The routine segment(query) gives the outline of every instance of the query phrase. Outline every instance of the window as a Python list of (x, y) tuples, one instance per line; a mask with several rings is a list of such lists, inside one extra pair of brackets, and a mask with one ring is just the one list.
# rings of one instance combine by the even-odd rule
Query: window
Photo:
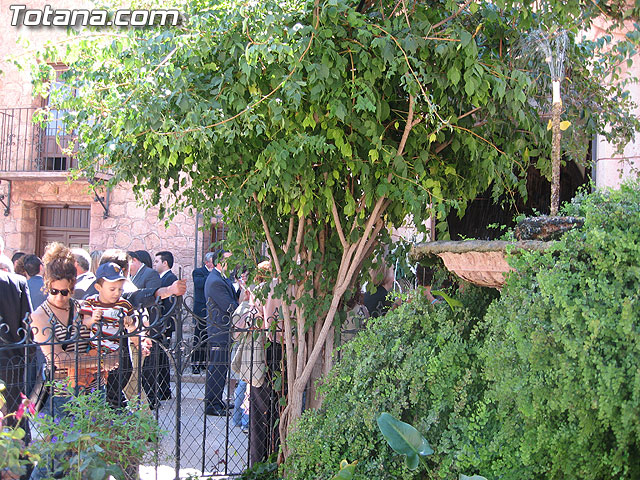
[[(74, 132), (69, 130), (63, 119), (67, 111), (50, 107), (50, 95), (43, 100), (43, 108), (49, 109), (49, 122), (40, 130), (39, 153), (39, 166), (40, 170), (51, 171), (65, 171), (78, 166), (72, 157), (70, 157), (65, 151), (71, 145)], [(61, 75), (68, 68), (61, 63), (52, 65), (56, 73), (56, 80), (51, 88), (54, 98), (64, 98), (68, 96), (74, 95), (74, 91), (61, 80)]]

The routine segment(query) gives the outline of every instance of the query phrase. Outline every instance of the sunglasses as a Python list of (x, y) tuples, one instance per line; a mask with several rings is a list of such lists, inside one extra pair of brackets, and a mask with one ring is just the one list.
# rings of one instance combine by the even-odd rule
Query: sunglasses
[(59, 290), (54, 288), (50, 288), (49, 291), (50, 294), (55, 296), (56, 295), (60, 294), (63, 296), (68, 296), (70, 292), (70, 290), (68, 289)]

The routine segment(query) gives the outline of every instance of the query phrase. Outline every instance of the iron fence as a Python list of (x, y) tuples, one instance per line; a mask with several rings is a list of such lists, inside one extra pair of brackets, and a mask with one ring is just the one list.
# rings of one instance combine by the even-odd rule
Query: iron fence
[[(166, 477), (169, 470), (174, 478), (186, 477), (190, 473), (212, 477), (238, 477), (258, 456), (267, 455), (278, 448), (277, 420), (281, 406), (280, 398), (286, 393), (283, 381), (279, 390), (272, 385), (283, 366), (281, 345), (277, 340), (278, 330), (264, 328), (262, 319), (252, 313), (244, 318), (241, 325), (226, 317), (223, 325), (207, 325), (211, 336), (195, 340), (183, 337), (183, 327), (190, 323), (207, 321), (195, 315), (179, 298), (171, 310), (161, 317), (158, 305), (134, 311), (133, 322), (126, 323), (122, 317), (112, 326), (101, 320), (87, 330), (80, 314), (71, 317), (66, 326), (52, 314), (44, 331), (46, 341), (35, 342), (37, 331), (28, 315), (18, 332), (20, 341), (7, 342), (11, 327), (0, 320), (0, 378), (7, 386), (6, 395), (28, 394), (47, 413), (57, 416), (55, 399), (96, 388), (102, 390), (108, 403), (117, 408), (136, 397), (147, 403), (164, 434), (152, 447), (141, 468), (153, 469), (156, 478)], [(253, 381), (254, 359), (250, 354), (248, 374), (244, 395), (230, 367), (232, 344), (243, 336), (251, 352), (264, 347), (265, 358), (255, 359), (267, 372), (262, 386)], [(206, 344), (210, 356), (198, 375), (192, 372), (191, 353)], [(215, 388), (224, 388), (222, 408), (211, 409)], [(169, 385), (163, 385), (163, 356), (167, 357), (170, 376), (165, 377)], [(37, 421), (31, 425), (31, 437), (39, 438)], [(170, 340), (166, 334), (175, 323), (175, 335)], [(213, 379), (221, 374), (224, 379), (224, 387)], [(151, 343), (151, 352), (147, 357), (145, 343)], [(67, 386), (65, 391), (54, 381), (64, 382)], [(255, 344), (262, 338), (267, 344)], [(114, 369), (114, 356), (118, 364)], [(234, 393), (242, 396), (234, 399)]]

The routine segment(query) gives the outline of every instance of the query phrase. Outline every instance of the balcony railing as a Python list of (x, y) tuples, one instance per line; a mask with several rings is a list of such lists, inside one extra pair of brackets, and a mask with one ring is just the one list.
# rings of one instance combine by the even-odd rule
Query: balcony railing
[(38, 109), (30, 107), (0, 109), (0, 174), (27, 172), (64, 172), (77, 167), (77, 159), (65, 153), (74, 138), (73, 132), (69, 131), (62, 118), (62, 112), (53, 111), (51, 120), (43, 126), (33, 122), (33, 116)]

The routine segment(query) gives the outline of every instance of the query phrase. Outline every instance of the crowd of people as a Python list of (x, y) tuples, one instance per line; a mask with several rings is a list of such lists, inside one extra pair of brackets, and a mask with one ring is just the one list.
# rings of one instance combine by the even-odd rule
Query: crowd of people
[[(70, 249), (59, 243), (48, 244), (43, 257), (18, 252), (10, 259), (4, 255), (4, 244), (0, 236), (0, 323), (4, 324), (0, 332), (0, 379), (6, 384), (4, 414), (17, 410), (24, 390), (35, 392), (33, 399), (44, 414), (64, 415), (63, 406), (71, 397), (93, 389), (102, 389), (106, 402), (117, 408), (136, 398), (153, 409), (172, 396), (167, 350), (176, 327), (175, 300), (186, 293), (186, 281), (173, 274), (174, 257), (168, 250), (153, 255), (144, 250), (126, 252), (118, 249), (89, 252), (80, 248)], [(206, 374), (204, 411), (206, 415), (231, 416), (231, 423), (249, 434), (250, 466), (262, 460), (278, 447), (277, 422), (280, 396), (285, 392), (273, 389), (273, 379), (283, 368), (282, 342), (277, 327), (268, 332), (270, 323), (278, 319), (278, 302), (269, 294), (264, 302), (257, 300), (256, 289), (274, 285), (268, 261), (257, 266), (254, 285), (247, 285), (248, 268), (228, 272), (230, 252), (220, 250), (205, 254), (203, 265), (193, 271), (194, 300), (193, 305), (195, 327), (191, 365), (193, 375)], [(250, 331), (259, 324), (267, 341), (261, 360), (265, 366), (255, 378), (244, 378), (229, 371), (232, 358), (232, 330)], [(42, 401), (42, 379), (59, 381), (46, 389), (47, 401)], [(46, 468), (42, 467), (31, 474), (33, 480), (47, 476)], [(237, 311), (241, 304), (252, 315), (238, 318)], [(29, 332), (27, 342), (31, 347), (24, 349), (25, 332)], [(233, 401), (228, 403), (225, 391), (233, 395)]]
[[(32, 332), (31, 340), (41, 347), (30, 349), (26, 359), (23, 348), (0, 348), (0, 377), (8, 386), (5, 413), (17, 408), (20, 398), (20, 379), (24, 377), (33, 386), (44, 371), (54, 372), (53, 379), (65, 381), (68, 388), (56, 390), (51, 400), (42, 405), (44, 413), (59, 414), (70, 395), (96, 388), (104, 390), (106, 401), (118, 409), (135, 397), (153, 409), (172, 397), (169, 359), (167, 355), (176, 327), (176, 298), (185, 294), (187, 288), (185, 279), (178, 279), (173, 270), (174, 258), (170, 251), (160, 251), (153, 256), (145, 250), (125, 251), (117, 249), (89, 252), (80, 248), (70, 249), (59, 243), (48, 244), (44, 257), (16, 252), (11, 260), (3, 254), (4, 245), (0, 236), (0, 321), (8, 326), (0, 330), (0, 340), (5, 344), (19, 344), (26, 329)], [(249, 465), (265, 460), (279, 445), (277, 422), (281, 397), (287, 393), (285, 381), (277, 390), (274, 386), (276, 376), (285, 378), (279, 301), (272, 297), (276, 284), (268, 260), (253, 267), (229, 269), (231, 252), (219, 251), (205, 253), (202, 266), (192, 271), (194, 334), (190, 361), (192, 375), (205, 374), (204, 411), (206, 415), (219, 416), (231, 415), (231, 423), (249, 434)], [(367, 318), (383, 315), (396, 304), (388, 296), (394, 285), (393, 270), (381, 265), (370, 272), (374, 286), (350, 299), (343, 341), (348, 341)], [(242, 368), (242, 356), (250, 354), (249, 368)], [(24, 318), (29, 318), (30, 328), (24, 329)], [(109, 335), (117, 335), (118, 341), (108, 341)], [(16, 358), (25, 359), (18, 368), (15, 363)], [(99, 328), (102, 333), (97, 343), (95, 332)], [(247, 285), (250, 269), (253, 285)]]

